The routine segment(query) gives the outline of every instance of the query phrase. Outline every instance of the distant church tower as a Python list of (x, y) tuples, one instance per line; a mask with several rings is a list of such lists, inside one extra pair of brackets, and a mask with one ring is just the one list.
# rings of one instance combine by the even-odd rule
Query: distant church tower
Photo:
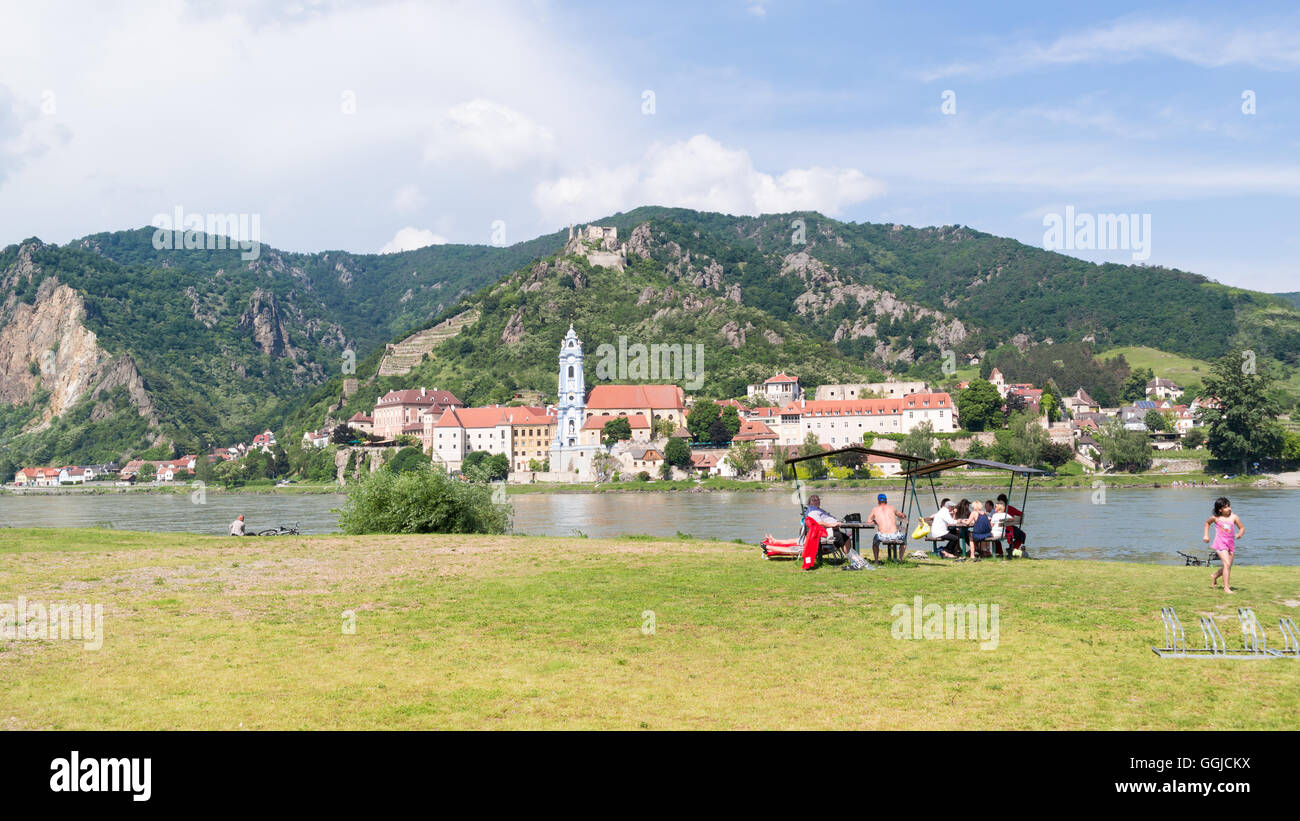
[[(585, 404), (584, 356), (581, 343), (572, 324), (562, 342), (559, 357), (559, 368), (556, 436), (551, 446), (550, 465), (552, 472), (571, 472), (575, 465), (575, 457), (586, 457), (580, 442), (579, 433), (582, 427)], [(581, 468), (584, 460), (580, 458), (577, 466)]]

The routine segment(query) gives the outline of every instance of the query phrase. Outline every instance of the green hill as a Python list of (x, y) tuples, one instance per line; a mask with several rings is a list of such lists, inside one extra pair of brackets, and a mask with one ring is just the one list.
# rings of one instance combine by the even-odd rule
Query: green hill
[[(557, 344), (571, 321), (585, 341), (593, 381), (600, 344), (703, 346), (702, 395), (729, 396), (780, 368), (809, 383), (876, 378), (883, 372), (941, 381), (948, 351), (964, 366), (965, 355), (1039, 343), (1085, 342), (1097, 350), (1152, 348), (1176, 356), (1178, 363), (1211, 359), (1242, 343), (1292, 368), (1300, 361), (1300, 309), (1282, 296), (1229, 288), (1188, 272), (1148, 266), (1097, 265), (959, 226), (921, 228), (839, 222), (811, 212), (747, 217), (648, 206), (596, 221), (619, 232), (603, 259), (611, 264), (626, 244), (624, 270), (589, 262), (599, 243), (569, 243), (562, 231), (506, 248), (448, 245), (389, 255), (283, 252), (263, 246), (258, 260), (242, 261), (238, 250), (157, 250), (151, 229), (93, 235), (58, 248), (32, 240), (0, 251), (0, 471), (15, 464), (85, 462), (244, 440), (266, 426), (287, 437), (369, 403), (386, 388), (422, 384), (450, 389), (471, 403), (508, 400), (517, 388), (554, 393)], [(403, 376), (376, 377), (384, 346), (473, 308), (479, 319), (430, 351)], [(361, 390), (344, 408), (338, 407), (350, 351)]]

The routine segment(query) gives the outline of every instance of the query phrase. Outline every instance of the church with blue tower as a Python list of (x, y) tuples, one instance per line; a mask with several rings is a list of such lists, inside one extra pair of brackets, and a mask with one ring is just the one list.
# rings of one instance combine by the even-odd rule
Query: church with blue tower
[(550, 450), (550, 472), (555, 473), (572, 473), (576, 467), (581, 474), (589, 471), (591, 446), (582, 447), (580, 432), (584, 422), (585, 398), (584, 360), (582, 344), (571, 324), (561, 344), (559, 356), (558, 399), (556, 407), (556, 433)]

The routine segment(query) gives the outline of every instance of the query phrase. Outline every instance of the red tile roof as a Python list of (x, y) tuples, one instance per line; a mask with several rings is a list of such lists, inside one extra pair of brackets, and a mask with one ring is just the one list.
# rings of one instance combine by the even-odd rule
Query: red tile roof
[(390, 391), (377, 401), (376, 407), (392, 405), (418, 405), (444, 407), (464, 407), (464, 404), (449, 391), (436, 389), (428, 390), (421, 388)]
[(762, 420), (752, 419), (742, 420), (741, 428), (732, 441), (751, 441), (765, 439), (777, 440), (777, 436)]
[(798, 381), (797, 377), (789, 376), (783, 373), (780, 373), (766, 380), (765, 380), (764, 384), (782, 383), (796, 382)]
[(674, 385), (597, 385), (592, 390), (585, 405), (589, 409), (647, 408), (652, 409), (685, 409), (684, 394), (681, 387)]

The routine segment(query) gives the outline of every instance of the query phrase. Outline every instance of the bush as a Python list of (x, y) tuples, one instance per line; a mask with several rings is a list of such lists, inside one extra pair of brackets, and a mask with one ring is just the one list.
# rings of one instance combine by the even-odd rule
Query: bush
[(639, 481), (649, 481), (651, 477), (649, 473), (643, 470), (637, 473), (636, 478)]
[(413, 472), (427, 464), (431, 461), (423, 452), (421, 448), (415, 447), (407, 447), (400, 450), (385, 467), (392, 472), (398, 473)]
[(340, 512), (339, 525), (343, 532), (350, 534), (387, 533), (476, 533), (499, 534), (509, 531), (511, 511), (509, 505), (492, 503), (492, 490), (483, 484), (453, 480), (440, 468), (426, 467), (412, 472), (398, 473), (378, 471), (353, 488)]

